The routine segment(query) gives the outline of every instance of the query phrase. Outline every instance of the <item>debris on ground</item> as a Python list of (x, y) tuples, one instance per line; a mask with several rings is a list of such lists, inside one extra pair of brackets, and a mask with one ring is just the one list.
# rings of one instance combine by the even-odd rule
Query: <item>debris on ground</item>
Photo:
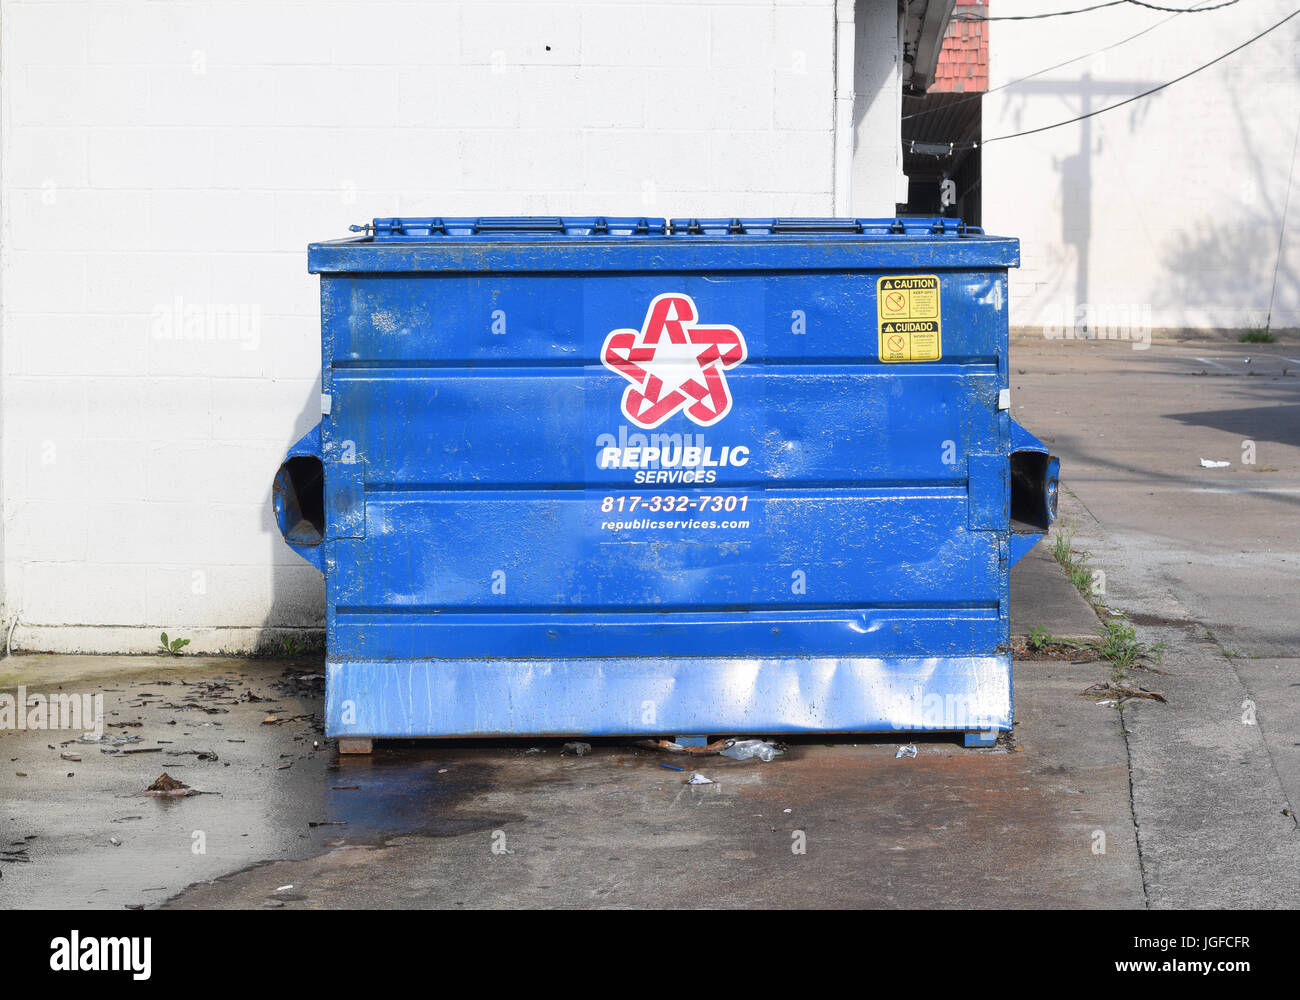
[(319, 672), (303, 672), (292, 667), (288, 667), (282, 672), (280, 680), (271, 685), (282, 694), (294, 697), (323, 697), (325, 676)]
[[(77, 738), (74, 742), (82, 744), (117, 747), (133, 743), (141, 742), (142, 737), (136, 734), (121, 733), (117, 734), (106, 734), (101, 735), (91, 734), (86, 734)], [(124, 722), (122, 726), (133, 725)], [(116, 724), (108, 723), (110, 727)], [(137, 727), (143, 724), (135, 723)]]
[(177, 756), (195, 756), (198, 761), (219, 761), (218, 755), (214, 751), (187, 750), (179, 751), (171, 750), (167, 753)]
[(1118, 705), (1128, 700), (1136, 698), (1152, 700), (1166, 705), (1167, 700), (1163, 693), (1138, 686), (1129, 686), (1112, 682), (1107, 682), (1092, 685), (1080, 694), (1089, 697), (1101, 697), (1105, 699), (1097, 704), (1105, 704)]
[(907, 758), (913, 758), (917, 757), (918, 751), (916, 745), (905, 745), (899, 747), (894, 759)]
[(165, 772), (146, 789), (146, 794), (157, 796), (186, 796), (200, 794), (185, 783), (173, 778)]
[(678, 772), (682, 772), (684, 769), (680, 767), (673, 765), (661, 763), (659, 766), (664, 769), (666, 769)]
[(1220, 461), (1201, 458), (1200, 463), (1201, 467), (1206, 468), (1224, 468), (1229, 467), (1230, 463), (1229, 461)]
[(744, 760), (756, 757), (765, 762), (773, 760), (777, 756), (783, 754), (784, 750), (766, 741), (755, 739), (736, 741), (728, 741), (726, 748), (720, 751), (721, 755), (736, 760)]
[(262, 722), (263, 725), (275, 725), (287, 722), (299, 721), (314, 718), (312, 713), (289, 716), (278, 716), (274, 714), (270, 714), (265, 717)]
[(689, 785), (702, 785), (714, 783), (713, 780), (695, 771), (685, 783)]
[(653, 750), (660, 750), (672, 753), (684, 753), (694, 755), (712, 755), (720, 753), (735, 741), (724, 739), (702, 746), (690, 746), (679, 744), (671, 740), (661, 739), (636, 740), (633, 745), (641, 748)]
[(591, 752), (592, 748), (589, 743), (581, 742), (569, 742), (564, 744), (561, 749), (561, 755), (575, 755), (581, 757)]
[(634, 745), (642, 748), (696, 756), (713, 755), (721, 755), (737, 760), (744, 760), (757, 757), (764, 761), (769, 761), (785, 752), (783, 747), (758, 739), (738, 740), (734, 738), (723, 738), (706, 745), (696, 746), (683, 745), (667, 739), (652, 739), (635, 741)]
[(214, 705), (206, 705), (193, 700), (181, 703), (147, 703), (143, 702), (129, 703), (130, 707), (145, 707), (173, 711), (196, 710), (210, 715), (221, 714), (228, 714), (230, 710)]

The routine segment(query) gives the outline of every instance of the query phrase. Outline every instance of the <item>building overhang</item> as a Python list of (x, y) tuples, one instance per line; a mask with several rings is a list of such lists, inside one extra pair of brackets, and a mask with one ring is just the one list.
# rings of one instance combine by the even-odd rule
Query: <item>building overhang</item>
[(934, 82), (945, 35), (957, 0), (913, 0), (900, 6), (904, 14), (904, 55), (903, 84), (909, 94), (923, 94)]

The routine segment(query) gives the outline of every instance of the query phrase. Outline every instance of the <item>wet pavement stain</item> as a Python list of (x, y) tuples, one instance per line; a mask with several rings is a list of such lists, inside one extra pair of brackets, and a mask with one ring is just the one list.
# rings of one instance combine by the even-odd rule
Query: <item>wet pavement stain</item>
[(494, 786), (499, 768), (467, 758), (473, 750), (447, 750), (416, 745), (380, 746), (369, 756), (339, 757), (329, 771), (331, 783), (324, 792), (324, 823), (343, 824), (334, 829), (350, 843), (374, 843), (397, 834), (448, 837), (489, 829), (524, 819), (520, 814), (505, 812), (487, 812), (467, 807), (468, 803)]

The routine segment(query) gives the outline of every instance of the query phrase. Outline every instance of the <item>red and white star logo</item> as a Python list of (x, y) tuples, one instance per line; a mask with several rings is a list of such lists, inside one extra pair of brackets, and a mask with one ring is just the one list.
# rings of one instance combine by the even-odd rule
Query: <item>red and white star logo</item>
[(697, 326), (698, 312), (692, 298), (679, 292), (657, 295), (650, 304), (640, 331), (629, 329), (612, 330), (601, 349), (601, 363), (630, 382), (622, 397), (622, 411), (633, 424), (646, 429), (657, 427), (680, 410), (693, 422), (703, 427), (715, 424), (729, 413), (733, 400), (725, 373), (747, 359), (747, 346), (738, 328), (723, 325)]

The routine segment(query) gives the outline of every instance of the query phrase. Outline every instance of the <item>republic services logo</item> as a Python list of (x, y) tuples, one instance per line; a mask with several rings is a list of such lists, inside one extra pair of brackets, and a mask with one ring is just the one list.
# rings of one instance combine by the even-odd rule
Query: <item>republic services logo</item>
[(641, 330), (617, 329), (608, 334), (601, 351), (601, 363), (630, 382), (622, 397), (621, 408), (628, 420), (645, 430), (657, 427), (680, 410), (695, 424), (707, 427), (717, 423), (730, 412), (733, 400), (725, 372), (747, 360), (746, 342), (738, 328), (726, 325), (697, 326), (698, 312), (692, 298), (679, 292), (657, 295), (650, 303)]

